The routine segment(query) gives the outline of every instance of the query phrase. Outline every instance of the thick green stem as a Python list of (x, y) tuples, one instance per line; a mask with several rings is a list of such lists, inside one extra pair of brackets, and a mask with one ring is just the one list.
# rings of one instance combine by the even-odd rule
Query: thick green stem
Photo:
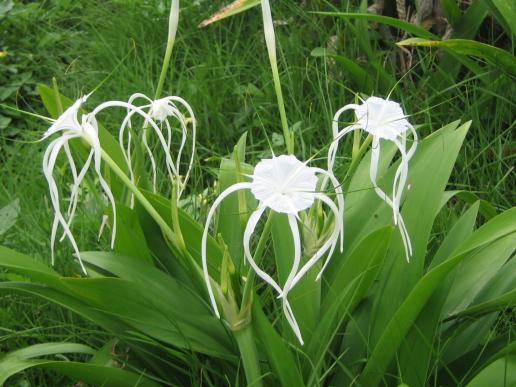
[[(255, 262), (259, 262), (261, 259), (267, 238), (269, 235), (272, 227), (272, 223), (274, 216), (274, 212), (270, 211), (265, 225), (262, 233), (258, 242), (257, 248), (253, 258)], [(242, 297), (241, 309), (247, 308), (251, 300), (252, 291), (256, 275), (253, 269), (249, 267), (249, 270)]]
[(156, 222), (173, 245), (179, 248), (183, 254), (188, 264), (196, 275), (200, 283), (204, 285), (204, 277), (201, 269), (195, 260), (186, 249), (181, 249), (181, 243), (178, 239), (178, 236), (156, 210), (134, 183), (130, 179), (120, 168), (112, 158), (102, 149), (102, 158), (104, 161), (111, 169), (122, 181), (144, 208), (155, 222)]
[(259, 387), (263, 386), (259, 361), (254, 340), (254, 336), (251, 323), (241, 329), (234, 332), (234, 336), (237, 342), (240, 352), (248, 386)]
[(111, 169), (122, 181), (130, 191), (134, 194), (135, 197), (145, 209), (148, 213), (160, 227), (168, 238), (173, 242), (177, 241), (176, 240), (176, 236), (171, 227), (167, 223), (160, 215), (155, 209), (152, 205), (137, 187), (129, 178), (120, 168), (112, 158), (102, 148), (102, 158), (104, 161)]
[(162, 67), (155, 94), (155, 99), (159, 99), (162, 91), (168, 68), (175, 40), (175, 37), (178, 25), (179, 11), (179, 0), (171, 0), (171, 7), (169, 17), (169, 28), (168, 33), (167, 44), (162, 66)]
[(348, 178), (348, 177), (352, 176), (357, 168), (361, 160), (363, 155), (364, 155), (372, 141), (372, 137), (373, 136), (369, 135), (368, 136), (364, 141), (358, 150), (355, 155), (353, 155), (351, 164), (346, 173), (344, 180), (345, 182)]
[(287, 152), (292, 155), (294, 151), (294, 146), (293, 137), (289, 129), (286, 114), (283, 96), (281, 86), (277, 64), (276, 60), (271, 60), (271, 65), (274, 83), (275, 90), (277, 98), (284, 138), (287, 148)]

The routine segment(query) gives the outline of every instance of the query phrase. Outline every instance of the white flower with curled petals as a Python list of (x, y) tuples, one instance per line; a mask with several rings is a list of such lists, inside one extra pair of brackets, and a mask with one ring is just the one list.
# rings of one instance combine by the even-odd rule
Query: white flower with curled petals
[[(327, 253), (328, 258), (319, 273), (317, 279), (319, 279), (329, 260), (338, 242), (340, 234), (340, 248), (343, 249), (343, 221), (344, 199), (340, 186), (332, 173), (320, 168), (310, 167), (304, 162), (299, 161), (295, 156), (287, 155), (261, 160), (256, 166), (250, 182), (237, 183), (229, 187), (220, 194), (209, 211), (202, 239), (202, 260), (204, 275), (212, 306), (216, 315), (220, 317), (211, 286), (207, 264), (207, 253), (206, 249), (208, 230), (216, 209), (227, 196), (236, 191), (244, 189), (249, 189), (259, 203), (257, 208), (250, 216), (244, 231), (243, 244), (246, 260), (259, 277), (273, 287), (282, 300), (284, 313), (288, 322), (299, 340), (303, 344), (301, 333), (288, 301), (287, 296), (290, 291), (308, 271)], [(294, 243), (294, 256), (292, 268), (283, 286), (279, 284), (268, 274), (263, 271), (254, 260), (250, 250), (250, 239), (262, 215), (267, 209), (287, 215)], [(317, 200), (326, 204), (333, 213), (335, 220), (332, 232), (329, 237), (308, 261), (301, 268), (301, 239), (297, 221), (299, 213), (312, 207)], [(337, 205), (324, 192), (317, 192), (318, 174), (323, 176), (331, 181), (336, 194)]]
[[(82, 115), (79, 123), (79, 109), (89, 96), (85, 96), (79, 99), (58, 118), (45, 133), (42, 140), (60, 132), (61, 136), (53, 140), (48, 146), (43, 157), (43, 171), (49, 186), (50, 197), (54, 212), (54, 219), (51, 232), (51, 247), (52, 265), (54, 261), (54, 245), (59, 224), (63, 230), (62, 241), (66, 236), (70, 241), (84, 273), (87, 273), (81, 260), (79, 250), (70, 228), (71, 223), (74, 217), (77, 205), (80, 185), (84, 178), (93, 160), (94, 168), (102, 188), (112, 206), (113, 214), (113, 224), (111, 245), (113, 249), (116, 232), (116, 210), (114, 198), (108, 184), (104, 179), (101, 172), (101, 149), (98, 134), (98, 127), (94, 116), (90, 114)], [(60, 205), (59, 191), (53, 173), (59, 153), (63, 148), (70, 167), (73, 180), (66, 219), (61, 210)], [(81, 138), (92, 147), (82, 168), (78, 171), (68, 142), (75, 138)]]
[[(396, 102), (372, 96), (359, 105), (355, 104), (347, 105), (338, 110), (334, 116), (332, 129), (334, 140), (329, 148), (328, 159), (328, 169), (333, 170), (336, 154), (340, 140), (347, 134), (360, 128), (372, 135), (372, 144), (370, 170), (370, 177), (376, 193), (381, 198), (392, 208), (394, 221), (399, 227), (406, 255), (407, 262), (412, 254), (412, 248), (409, 235), (400, 212), (400, 205), (402, 193), (407, 181), (408, 171), (408, 164), (416, 150), (418, 137), (416, 131), (408, 121), (400, 105)], [(380, 154), (380, 143), (381, 139), (391, 141), (397, 146), (401, 156), (401, 160), (396, 172), (393, 184), (392, 198), (387, 195), (377, 184), (376, 180)], [(357, 121), (351, 125), (339, 130), (339, 117), (347, 110), (353, 110)], [(407, 135), (410, 131), (412, 135), (412, 146), (407, 150)]]
[[(192, 108), (182, 97), (174, 96), (153, 100), (141, 93), (135, 93), (128, 99), (127, 113), (119, 130), (119, 142), (128, 167), (131, 179), (134, 183), (134, 174), (132, 170), (132, 154), (131, 150), (132, 136), (131, 131), (133, 127), (132, 119), (135, 114), (141, 116), (141, 110), (149, 109), (142, 126), (142, 141), (151, 164), (152, 174), (152, 184), (154, 192), (156, 192), (157, 172), (156, 161), (148, 141), (147, 133), (151, 128), (158, 138), (159, 145), (165, 154), (166, 169), (170, 177), (176, 181), (178, 188), (177, 200), (179, 200), (186, 186), (193, 164), (196, 139), (196, 120)], [(190, 122), (191, 130), (192, 146), (187, 168), (183, 178), (180, 172), (181, 162), (188, 135), (188, 128)], [(181, 133), (181, 140), (174, 159), (172, 155), (172, 149), (173, 121), (176, 122)], [(137, 100), (143, 100), (144, 104), (138, 106), (134, 105)], [(187, 112), (190, 117), (186, 118), (181, 109)]]

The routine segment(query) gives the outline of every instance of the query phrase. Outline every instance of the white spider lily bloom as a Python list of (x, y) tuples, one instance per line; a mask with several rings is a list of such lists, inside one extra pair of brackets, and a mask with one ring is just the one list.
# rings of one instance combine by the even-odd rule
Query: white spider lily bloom
[[(113, 209), (113, 224), (111, 245), (113, 249), (116, 232), (116, 210), (114, 198), (108, 184), (104, 179), (101, 172), (101, 149), (98, 134), (98, 127), (94, 116), (89, 114), (83, 115), (80, 123), (78, 117), (81, 106), (89, 96), (85, 96), (79, 99), (58, 118), (45, 133), (42, 140), (61, 132), (61, 136), (53, 140), (48, 146), (43, 157), (43, 171), (49, 186), (50, 197), (55, 214), (51, 232), (51, 247), (52, 265), (54, 261), (54, 247), (57, 230), (60, 224), (63, 229), (63, 236), (61, 240), (66, 236), (70, 241), (84, 273), (87, 273), (81, 259), (77, 244), (70, 230), (70, 226), (74, 216), (78, 200), (79, 188), (93, 160), (94, 168), (102, 188), (106, 195)], [(59, 191), (53, 173), (59, 153), (61, 149), (64, 149), (71, 170), (73, 181), (70, 196), (70, 201), (66, 220), (60, 208)], [(78, 173), (68, 142), (75, 138), (81, 138), (92, 147), (82, 169)]]
[[(332, 173), (320, 168), (308, 167), (306, 162), (302, 162), (292, 155), (282, 155), (282, 156), (261, 160), (256, 166), (250, 182), (237, 183), (229, 187), (218, 196), (209, 211), (202, 238), (202, 260), (204, 275), (211, 303), (215, 314), (221, 318), (215, 301), (208, 271), (206, 246), (209, 226), (214, 215), (216, 209), (227, 196), (236, 191), (244, 189), (249, 189), (259, 203), (257, 209), (250, 215), (244, 232), (243, 245), (246, 260), (259, 277), (272, 286), (282, 300), (284, 313), (291, 327), (302, 345), (303, 343), (299, 327), (287, 299), (287, 295), (303, 276), (310, 269), (328, 252), (328, 258), (316, 278), (319, 279), (340, 238), (340, 247), (342, 252), (342, 246), (344, 199), (341, 188)], [(250, 239), (262, 215), (267, 209), (287, 215), (294, 243), (294, 254), (292, 267), (283, 287), (257, 265), (250, 251)], [(335, 217), (334, 228), (328, 239), (301, 268), (301, 240), (297, 221), (299, 213), (312, 207), (317, 199), (329, 207)], [(325, 193), (317, 192), (318, 173), (331, 181), (336, 194), (337, 206)]]
[[(156, 183), (157, 179), (156, 170), (156, 162), (152, 151), (148, 143), (147, 134), (150, 125), (153, 129), (165, 154), (167, 171), (171, 179), (176, 180), (178, 187), (178, 193), (177, 198), (179, 200), (186, 186), (193, 164), (195, 151), (196, 135), (196, 120), (192, 109), (188, 103), (180, 97), (174, 96), (165, 97), (157, 100), (153, 100), (141, 93), (135, 93), (128, 100), (127, 114), (123, 121), (119, 131), (119, 143), (128, 167), (131, 179), (134, 183), (134, 175), (132, 169), (132, 159), (131, 148), (132, 136), (131, 131), (133, 127), (131, 119), (136, 112), (141, 116), (141, 111), (145, 109), (149, 110), (142, 127), (142, 141), (151, 163), (153, 192), (156, 192)], [(192, 147), (187, 170), (182, 179), (179, 171), (184, 148), (187, 141), (188, 133), (188, 120), (179, 109), (178, 105), (186, 110), (190, 116), (192, 128)], [(173, 160), (171, 150), (173, 128), (169, 118), (173, 118), (179, 125), (181, 132), (181, 141), (176, 156), (175, 160)], [(142, 98), (146, 103), (135, 110), (135, 101)]]
[[(372, 145), (370, 169), (370, 179), (378, 196), (384, 200), (392, 209), (395, 224), (399, 226), (407, 260), (412, 256), (412, 248), (410, 238), (399, 209), (402, 193), (407, 181), (408, 169), (408, 164), (416, 149), (418, 137), (416, 131), (408, 121), (400, 105), (396, 102), (376, 97), (370, 97), (360, 105), (350, 104), (345, 106), (338, 110), (334, 116), (332, 128), (334, 140), (329, 148), (328, 159), (328, 169), (332, 172), (334, 165), (339, 142), (346, 134), (358, 129), (362, 129), (372, 135)], [(376, 181), (380, 152), (380, 139), (391, 141), (395, 144), (401, 154), (401, 160), (394, 179), (391, 198), (378, 186)], [(346, 110), (354, 110), (357, 122), (339, 131), (339, 118)], [(409, 131), (412, 135), (412, 146), (407, 150), (407, 135)]]

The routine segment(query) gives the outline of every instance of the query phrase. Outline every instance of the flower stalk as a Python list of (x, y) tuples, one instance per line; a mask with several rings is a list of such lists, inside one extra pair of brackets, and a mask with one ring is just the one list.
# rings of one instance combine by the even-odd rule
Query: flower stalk
[(274, 27), (272, 17), (269, 1), (267, 0), (262, 0), (262, 11), (264, 27), (264, 34), (273, 77), (274, 86), (278, 104), (283, 132), (288, 154), (294, 154), (294, 141), (293, 134), (290, 132), (287, 120), (283, 96), (277, 62), (276, 48)]
[(156, 89), (155, 95), (155, 99), (159, 99), (161, 94), (166, 76), (175, 40), (175, 38), (178, 26), (179, 14), (179, 0), (171, 0), (171, 6), (169, 16), (169, 23), (167, 40), (167, 44), (160, 75)]

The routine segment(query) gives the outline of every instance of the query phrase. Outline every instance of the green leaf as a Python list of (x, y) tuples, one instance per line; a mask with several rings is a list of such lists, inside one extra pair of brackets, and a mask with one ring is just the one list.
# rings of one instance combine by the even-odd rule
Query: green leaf
[(324, 16), (328, 16), (339, 17), (343, 19), (353, 18), (366, 20), (368, 21), (380, 23), (392, 26), (407, 32), (413, 35), (424, 38), (436, 38), (435, 35), (420, 27), (416, 25), (406, 21), (391, 17), (373, 14), (365, 13), (353, 13), (331, 12), (313, 12), (316, 14)]
[(213, 23), (228, 17), (235, 15), (260, 4), (262, 0), (236, 0), (228, 5), (222, 8), (208, 18), (202, 21), (199, 25), (199, 27), (205, 27)]
[(19, 199), (17, 198), (7, 205), (1, 208), (0, 209), (0, 236), (6, 233), (10, 228), (14, 226), (17, 220), (20, 209)]
[(122, 203), (117, 203), (117, 209), (116, 213), (117, 217), (117, 231), (114, 249), (114, 251), (121, 255), (125, 255), (135, 257), (147, 262), (152, 263), (152, 258), (142, 229), (139, 220), (138, 215), (135, 210), (121, 204)]
[(206, 313), (188, 313), (196, 308), (195, 304), (189, 305), (192, 300), (185, 292), (179, 292), (177, 287), (172, 289), (178, 293), (157, 293), (152, 287), (144, 288), (140, 284), (117, 278), (62, 279), (60, 280), (72, 295), (91, 306), (100, 310), (109, 315), (114, 317), (131, 326), (135, 329), (155, 339), (183, 349), (191, 350), (220, 358), (232, 358), (232, 345), (229, 337), (221, 321), (217, 319), (206, 308)]
[(356, 62), (345, 57), (337, 54), (325, 48), (318, 47), (311, 50), (311, 56), (316, 57), (325, 57), (330, 58), (341, 64), (347, 73), (356, 88), (359, 89), (367, 90), (368, 92), (374, 90), (374, 83), (373, 79), (365, 69), (364, 71), (364, 67), (356, 63)]
[(494, 361), (477, 374), (466, 386), (467, 387), (503, 386), (512, 386), (516, 385), (516, 355), (508, 355), (505, 357)]
[(513, 1), (503, 0), (486, 0), (485, 2), (489, 8), (491, 12), (495, 17), (499, 23), (503, 26), (508, 36), (511, 34), (516, 36), (516, 25), (514, 21), (516, 20), (516, 5)]
[(412, 38), (396, 43), (401, 46), (411, 46), (434, 47), (444, 48), (452, 51), (457, 54), (474, 56), (485, 60), (490, 63), (490, 64), (499, 68), (511, 75), (516, 77), (516, 58), (508, 52), (494, 46), (472, 40), (464, 39), (452, 39), (440, 41), (417, 38)]
[(442, 311), (442, 317), (447, 317), (453, 314), (456, 314), (468, 307), (472, 303), (476, 296), (482, 289), (497, 273), (511, 256), (515, 249), (516, 243), (516, 234), (511, 237), (506, 237), (494, 242), (491, 249), (481, 251), (460, 264), (457, 268), (457, 274), (452, 286), (449, 291), (448, 297)]
[(91, 355), (95, 355), (96, 351), (89, 347), (81, 344), (69, 343), (44, 343), (34, 345), (18, 350), (11, 352), (0, 357), (0, 384), (3, 384), (10, 376), (29, 368), (36, 367), (66, 375), (74, 380), (89, 383), (96, 385), (123, 386), (131, 385), (138, 386), (158, 387), (158, 384), (145, 377), (143, 372), (140, 374), (123, 369), (88, 363), (83, 363), (72, 361), (58, 361), (42, 359), (33, 359), (37, 357), (60, 354), (77, 353)]
[(38, 361), (34, 362), (28, 361), (29, 360), (38, 357), (57, 354), (78, 353), (93, 355), (96, 352), (90, 347), (85, 345), (72, 343), (44, 343), (40, 344), (37, 344), (8, 353), (0, 357), (0, 385), (3, 385), (8, 378), (13, 375), (35, 365), (38, 365)]
[(393, 230), (392, 226), (387, 226), (371, 233), (362, 240), (351, 253), (345, 255), (335, 254), (332, 259), (337, 261), (336, 265), (337, 269), (334, 279), (327, 287), (321, 308), (320, 319), (306, 351), (309, 355), (314, 367), (311, 377), (317, 377), (317, 372), (324, 365), (322, 361), (336, 335), (338, 327), (346, 321), (373, 284), (375, 280), (383, 260), (387, 252)]
[(412, 290), (386, 326), (381, 337), (372, 352), (368, 362), (359, 380), (360, 385), (374, 386), (378, 384), (394, 356), (400, 344), (422, 309), (430, 297), (449, 272), (478, 249), (489, 245), (499, 239), (516, 232), (516, 207), (499, 215), (481, 227), (457, 248), (452, 257), (425, 274)]
[(253, 303), (252, 317), (253, 315), (253, 327), (262, 348), (265, 353), (272, 368), (274, 375), (279, 379), (281, 386), (297, 386), (301, 387), (305, 385), (297, 363), (284, 339), (275, 330), (264, 313), (264, 311), (256, 296)]
[[(441, 199), (463, 141), (471, 123), (467, 123), (454, 130), (455, 125), (449, 125), (423, 140), (419, 145), (409, 167), (408, 183), (412, 187), (406, 190), (406, 198), (403, 204), (402, 213), (412, 243), (413, 253), (410, 262), (406, 261), (403, 245), (397, 231), (379, 278), (378, 288), (374, 307), (371, 339), (371, 344), (374, 345), (397, 309), (424, 273), (424, 269), (428, 242), (431, 234), (433, 224), (440, 207)], [(392, 223), (392, 211), (388, 216), (387, 220)], [(385, 296), (389, 299), (388, 303), (384, 302)]]
[[(253, 195), (247, 190), (233, 193), (224, 200), (219, 207), (216, 225), (216, 232), (221, 234), (225, 244), (227, 245), (237, 271), (240, 272), (244, 262), (243, 241), (243, 236), (248, 217), (256, 209), (257, 203)], [(219, 187), (220, 192), (236, 183), (248, 181), (248, 178), (244, 175), (249, 175), (253, 173), (254, 167), (248, 164), (243, 163), (243, 158), (246, 154), (242, 152), (242, 140), (237, 145), (236, 149), (240, 148), (239, 155), (239, 165), (237, 170), (236, 160), (223, 158), (220, 165), (218, 177)]]
[[(435, 350), (433, 344), (441, 315), (441, 311), (446, 299), (452, 282), (448, 276), (438, 287), (420, 313), (403, 342), (399, 352), (400, 366), (400, 374), (405, 382), (412, 386), (428, 379), (427, 375), (432, 355)], [(440, 245), (430, 264), (429, 270), (448, 259), (457, 247), (472, 234), (479, 210), (479, 202), (477, 202), (466, 211), (453, 226)]]

